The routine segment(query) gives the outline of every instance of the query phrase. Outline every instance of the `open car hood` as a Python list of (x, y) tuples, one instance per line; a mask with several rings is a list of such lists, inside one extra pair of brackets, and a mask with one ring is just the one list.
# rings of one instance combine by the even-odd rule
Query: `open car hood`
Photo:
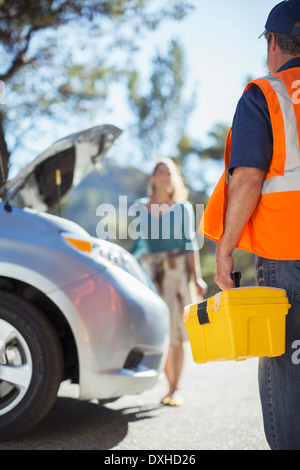
[(67, 192), (82, 181), (103, 159), (107, 151), (116, 138), (123, 132), (116, 127), (111, 125), (102, 125), (90, 129), (75, 133), (56, 142), (41, 154), (32, 162), (25, 167), (16, 177), (8, 181), (0, 190), (0, 196), (4, 202), (8, 203), (13, 200), (19, 205), (45, 211), (54, 207)]

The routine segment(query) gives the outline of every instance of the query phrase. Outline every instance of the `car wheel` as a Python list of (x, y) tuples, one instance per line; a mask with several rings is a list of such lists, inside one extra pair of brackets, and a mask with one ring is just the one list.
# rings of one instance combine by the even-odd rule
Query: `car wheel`
[(37, 308), (18, 297), (8, 292), (0, 292), (0, 439), (3, 440), (15, 437), (36, 425), (49, 411), (56, 399), (58, 388), (62, 380), (63, 372), (63, 364), (61, 347), (54, 329), (50, 323)]

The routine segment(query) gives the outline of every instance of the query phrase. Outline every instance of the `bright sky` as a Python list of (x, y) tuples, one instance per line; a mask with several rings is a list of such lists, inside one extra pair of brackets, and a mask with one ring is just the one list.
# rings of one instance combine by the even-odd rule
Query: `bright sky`
[(266, 75), (266, 39), (257, 37), (263, 32), (269, 12), (280, 1), (276, 0), (190, 0), (196, 9), (180, 22), (168, 23), (167, 27), (159, 31), (158, 36), (154, 42), (151, 32), (151, 42), (161, 44), (170, 37), (176, 37), (184, 47), (187, 61), (187, 78), (191, 85), (196, 86), (198, 98), (197, 106), (190, 121), (188, 130), (191, 135), (202, 140), (217, 122), (223, 122), (231, 124), (236, 105), (244, 88), (249, 75), (256, 78)]
[[(264, 28), (269, 13), (279, 0), (188, 0), (196, 7), (184, 20), (163, 22), (163, 26), (156, 32), (150, 32), (141, 43), (141, 52), (139, 56), (139, 65), (143, 70), (144, 57), (151, 59), (158, 48), (166, 50), (170, 39), (176, 38), (184, 48), (186, 59), (186, 89), (196, 89), (197, 97), (197, 103), (188, 123), (187, 130), (188, 135), (204, 144), (209, 131), (217, 124), (221, 122), (230, 125), (232, 120), (237, 103), (242, 93), (248, 77), (257, 78), (266, 75), (266, 42), (264, 38), (258, 39)], [(114, 95), (110, 112), (101, 111), (101, 122), (84, 124), (83, 127), (106, 123), (114, 124), (123, 129), (125, 134), (129, 126), (125, 95), (124, 90), (119, 90), (120, 94)], [(54, 140), (78, 130), (72, 128), (72, 123), (68, 122), (65, 129), (60, 129)], [(16, 157), (15, 171), (19, 171), (18, 167), (23, 165), (28, 156), (21, 151)], [(53, 137), (47, 136), (52, 142), (39, 142), (35, 155), (41, 152), (53, 142)], [(164, 0), (156, 0), (156, 4), (160, 5)], [(124, 152), (124, 159), (129, 156)]]

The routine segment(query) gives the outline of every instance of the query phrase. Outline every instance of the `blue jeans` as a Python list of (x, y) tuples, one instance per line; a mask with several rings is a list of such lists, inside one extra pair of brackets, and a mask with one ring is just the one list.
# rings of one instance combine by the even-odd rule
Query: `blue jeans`
[(286, 290), (291, 306), (286, 319), (286, 351), (283, 356), (272, 358), (261, 358), (259, 362), (259, 388), (264, 422), (265, 434), (269, 445), (272, 450), (300, 450), (300, 261), (276, 261), (256, 257), (256, 273), (257, 285), (282, 288)]

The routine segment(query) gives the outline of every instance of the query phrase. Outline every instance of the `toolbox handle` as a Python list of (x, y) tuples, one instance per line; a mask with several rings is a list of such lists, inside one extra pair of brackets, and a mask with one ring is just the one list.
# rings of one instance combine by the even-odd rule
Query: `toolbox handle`
[(233, 272), (231, 275), (231, 277), (234, 282), (234, 286), (235, 288), (239, 288), (240, 286), (240, 281), (242, 276), (241, 272), (237, 271), (238, 272)]

